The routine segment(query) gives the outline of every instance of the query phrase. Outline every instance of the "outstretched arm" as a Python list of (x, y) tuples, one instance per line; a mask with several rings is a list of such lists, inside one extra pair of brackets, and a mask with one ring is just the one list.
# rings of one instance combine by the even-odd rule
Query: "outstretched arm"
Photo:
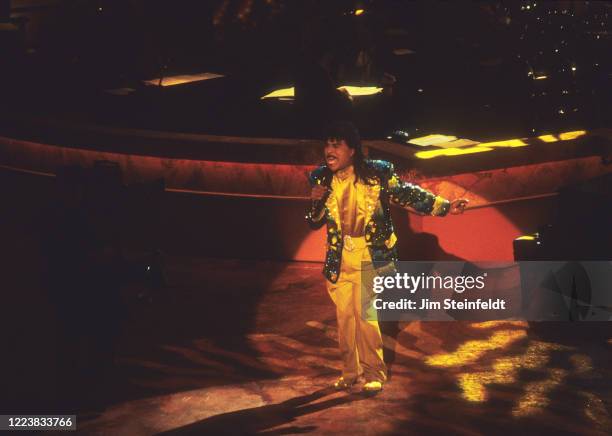
[(461, 213), (468, 201), (464, 200), (458, 200), (452, 203), (448, 200), (429, 191), (417, 185), (402, 181), (399, 177), (393, 170), (393, 166), (390, 167), (390, 176), (388, 182), (388, 188), (390, 202), (405, 208), (411, 208), (423, 214), (438, 216), (446, 216), (452, 208), (452, 213)]

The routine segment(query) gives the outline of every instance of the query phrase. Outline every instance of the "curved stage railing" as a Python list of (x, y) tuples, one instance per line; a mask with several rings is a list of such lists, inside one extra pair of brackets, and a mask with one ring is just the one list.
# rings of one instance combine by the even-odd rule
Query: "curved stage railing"
[[(14, 122), (1, 128), (0, 145), (0, 170), (30, 196), (40, 195), (36, 186), (53, 184), (52, 180), (59, 168), (71, 165), (89, 167), (100, 160), (116, 162), (120, 166), (125, 183), (139, 183), (163, 178), (166, 191), (161, 209), (163, 228), (162, 248), (174, 252), (198, 253), (203, 256), (321, 261), (324, 251), (322, 231), (310, 232), (303, 223), (303, 212), (308, 203), (307, 174), (320, 162), (321, 142), (312, 140), (224, 137), (79, 125), (44, 120), (25, 123)], [(464, 215), (441, 218), (419, 216), (400, 209), (394, 211), (400, 239), (400, 258), (408, 259), (512, 260), (512, 239), (535, 230), (537, 225), (548, 222), (554, 210), (556, 193), (563, 187), (582, 182), (612, 172), (609, 131), (573, 132), (458, 147), (412, 147), (388, 141), (363, 141), (370, 157), (393, 160), (400, 175), (448, 198), (468, 197), (470, 206)], [(147, 239), (135, 229), (134, 244)]]

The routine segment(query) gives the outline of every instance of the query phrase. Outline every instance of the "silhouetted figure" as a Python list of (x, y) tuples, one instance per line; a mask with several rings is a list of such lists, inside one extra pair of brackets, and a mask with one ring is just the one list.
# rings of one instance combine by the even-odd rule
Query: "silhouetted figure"
[(296, 111), (299, 121), (306, 133), (314, 134), (320, 136), (326, 126), (334, 120), (340, 119), (349, 120), (353, 119), (351, 100), (347, 94), (337, 89), (338, 85), (337, 80), (338, 56), (335, 49), (337, 37), (333, 30), (335, 23), (322, 19), (314, 19), (310, 21), (306, 21), (302, 28), (301, 56), (294, 68), (295, 98)]
[(114, 344), (118, 334), (122, 310), (120, 295), (120, 288), (123, 264), (118, 229), (121, 210), (121, 186), (105, 180), (100, 172), (87, 173), (79, 168), (74, 167), (66, 169), (57, 176), (57, 199), (50, 218), (47, 245), (47, 256), (49, 260), (49, 287), (51, 298), (57, 309), (58, 342), (58, 384), (61, 394), (61, 406), (75, 410), (104, 400), (103, 389), (114, 358)]

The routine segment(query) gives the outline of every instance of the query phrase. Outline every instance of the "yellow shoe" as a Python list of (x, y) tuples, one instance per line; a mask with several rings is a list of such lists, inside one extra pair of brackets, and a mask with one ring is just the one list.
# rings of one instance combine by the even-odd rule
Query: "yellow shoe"
[(378, 381), (369, 381), (364, 384), (363, 388), (363, 392), (371, 394), (374, 394), (379, 392), (383, 390), (383, 386), (382, 382)]
[(340, 377), (333, 385), (333, 387), (337, 390), (343, 390), (351, 388), (355, 383), (355, 379), (351, 380), (347, 380), (343, 377)]

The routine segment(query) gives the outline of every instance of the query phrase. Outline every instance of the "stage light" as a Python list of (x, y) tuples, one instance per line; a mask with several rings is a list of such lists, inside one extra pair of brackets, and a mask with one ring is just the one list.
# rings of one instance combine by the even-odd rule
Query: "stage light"
[(144, 81), (145, 84), (156, 86), (160, 86), (164, 87), (207, 80), (219, 78), (224, 77), (224, 75), (213, 73), (204, 72), (206, 73), (193, 74), (189, 75), (184, 75), (166, 76), (162, 78), (157, 78), (149, 80)]
[(548, 78), (548, 76), (546, 75), (537, 75), (539, 76), (534, 76), (534, 79), (537, 80), (544, 80)]
[(260, 98), (262, 99), (273, 98), (286, 98), (290, 97), (293, 98), (295, 94), (295, 90), (293, 86), (289, 88), (284, 88), (276, 90)]
[(408, 141), (408, 143), (420, 146), (428, 146), (435, 145), (452, 141), (459, 139), (455, 136), (451, 136), (440, 134), (431, 134), (429, 135), (412, 139)]
[(377, 94), (382, 92), (384, 88), (372, 86), (342, 86), (337, 89), (344, 89), (349, 92), (350, 96), (364, 96)]
[(584, 130), (578, 130), (580, 131), (575, 131), (560, 133), (558, 137), (562, 140), (570, 140), (575, 139), (588, 133)]
[(482, 143), (477, 146), (488, 147), (520, 147), (529, 145), (522, 140), (520, 139), (509, 139), (511, 140), (495, 141), (486, 143)]
[[(523, 355), (498, 358), (494, 362), (491, 369), (480, 372), (468, 372), (459, 375), (459, 383), (463, 396), (466, 400), (474, 402), (482, 402), (488, 399), (486, 386), (492, 384), (511, 384), (517, 382), (519, 370), (539, 370), (544, 367), (549, 360), (552, 352), (566, 350), (570, 348), (557, 344), (532, 341)], [(533, 384), (528, 384), (525, 388), (525, 392), (514, 409), (513, 416), (529, 415), (535, 409), (533, 400), (536, 394), (540, 406), (546, 403), (546, 389), (539, 388)], [(545, 381), (537, 383), (550, 383), (547, 379)], [(525, 330), (517, 330), (525, 333)]]
[(470, 154), (484, 152), (493, 150), (493, 148), (477, 146), (471, 146), (473, 147), (460, 148), (456, 147), (440, 149), (424, 151), (422, 151), (415, 153), (415, 157), (422, 159), (429, 159), (442, 156), (454, 156)]
[(447, 353), (434, 355), (430, 356), (425, 359), (427, 365), (439, 367), (453, 367), (466, 365), (476, 361), (487, 352), (499, 349), (505, 349), (513, 343), (527, 337), (527, 330), (500, 330), (493, 333), (488, 339), (480, 340), (470, 340), (462, 344), (456, 351)]
[[(433, 150), (422, 151), (415, 153), (415, 157), (422, 159), (429, 159), (444, 156), (455, 156), (482, 152), (491, 151), (497, 148), (512, 148), (528, 146), (527, 139), (510, 139), (506, 140), (481, 143), (468, 147), (455, 147), (441, 148)], [(576, 131), (564, 132), (557, 135), (549, 134), (538, 136), (537, 138), (544, 142), (549, 143), (561, 141), (572, 140), (587, 134), (586, 130), (580, 130)], [(417, 145), (422, 145), (418, 142), (423, 139), (424, 145), (433, 145), (437, 142), (431, 144), (427, 143), (427, 138), (434, 137), (442, 138), (445, 135), (430, 135), (422, 138), (416, 138), (409, 142), (417, 141)], [(443, 143), (442, 141), (436, 143)], [(454, 138), (449, 136), (448, 138)]]
[[(346, 90), (351, 97), (355, 97), (373, 95), (380, 93), (384, 90), (380, 87), (370, 86), (355, 86), (345, 85), (337, 88), (339, 90)], [(270, 93), (265, 95), (260, 99), (277, 98), (295, 98), (295, 87), (290, 87), (288, 88), (284, 88), (273, 91)]]
[(524, 240), (531, 241), (535, 240), (535, 236), (529, 235), (524, 235), (514, 239), (520, 241)]
[(354, 16), (359, 16), (363, 14), (365, 12), (364, 9), (357, 9), (358, 10), (355, 10), (354, 14), (356, 15)]
[(503, 326), (512, 326), (529, 328), (528, 322), (521, 320), (494, 320), (492, 321), (486, 321), (471, 323), (470, 326), (471, 328), (480, 329), (488, 329)]
[(565, 369), (553, 368), (548, 370), (549, 379), (529, 383), (524, 387), (525, 393), (518, 403), (512, 410), (512, 415), (517, 417), (528, 416), (540, 412), (550, 402), (548, 393), (561, 383), (568, 373)]
[[(553, 135), (547, 134), (548, 135), (544, 135), (538, 136), (538, 139), (542, 140), (542, 141), (547, 143), (556, 142), (558, 141), (558, 138)], [(523, 237), (521, 238), (525, 238), (527, 237)]]

